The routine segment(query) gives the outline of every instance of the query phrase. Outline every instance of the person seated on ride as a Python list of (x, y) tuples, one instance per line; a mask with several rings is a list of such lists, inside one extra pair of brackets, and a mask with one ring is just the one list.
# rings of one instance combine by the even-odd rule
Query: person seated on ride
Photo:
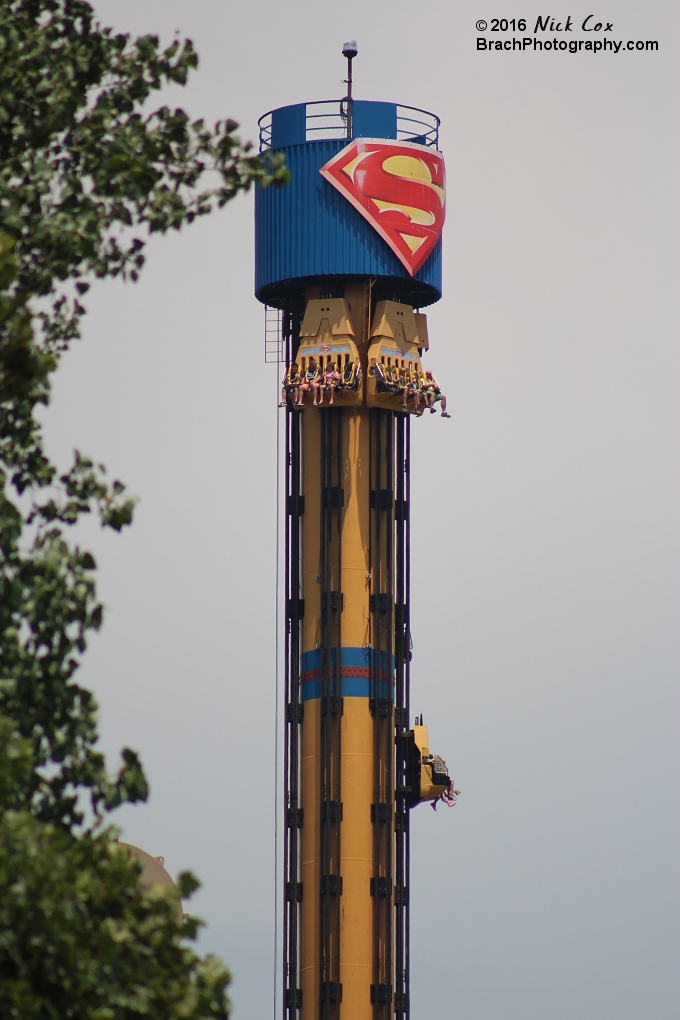
[(320, 398), (319, 403), (323, 403), (323, 397), (324, 391), (330, 391), (330, 405), (334, 404), (334, 394), (340, 380), (340, 374), (337, 368), (337, 364), (332, 363), (329, 359), (322, 377), (320, 389)]
[(388, 386), (384, 368), (383, 365), (376, 361), (371, 367), (371, 371), (376, 380), (376, 388), (378, 393), (382, 393), (388, 391)]
[(281, 402), (278, 407), (286, 407), (286, 397), (290, 396), (294, 404), (299, 403), (299, 387), (301, 380), (298, 365), (294, 362), (285, 370), (282, 382)]
[(408, 411), (407, 402), (409, 398), (413, 398), (414, 402), (414, 410), (418, 409), (419, 395), (417, 385), (418, 378), (417, 373), (411, 368), (404, 369), (404, 385), (403, 402), (402, 411)]
[(395, 393), (399, 393), (402, 388), (400, 377), (396, 366), (388, 365), (384, 370), (385, 380), (388, 391)]
[(357, 390), (361, 372), (360, 362), (356, 360), (353, 362), (347, 362), (343, 370), (341, 379), (340, 388)]
[(399, 385), (399, 391), (402, 396), (402, 411), (407, 411), (408, 387), (408, 370), (403, 367), (397, 367), (397, 373)]
[(307, 369), (303, 374), (303, 379), (299, 387), (303, 400), (305, 392), (311, 391), (313, 395), (313, 405), (317, 406), (317, 400), (321, 383), (321, 371), (318, 364), (313, 356), (310, 356)]
[(447, 402), (446, 397), (442, 392), (438, 384), (436, 379), (431, 371), (427, 371), (425, 374), (431, 387), (432, 396), (433, 396), (432, 402), (428, 405), (430, 408), (430, 413), (435, 413), (436, 409), (434, 405), (437, 401), (441, 401), (441, 416), (448, 418), (452, 417), (446, 411), (446, 406)]
[(420, 407), (416, 413), (418, 417), (424, 413), (425, 409), (434, 405), (435, 397), (434, 387), (430, 379), (429, 381), (426, 371), (422, 371), (417, 375), (419, 376), (418, 383), (420, 395)]

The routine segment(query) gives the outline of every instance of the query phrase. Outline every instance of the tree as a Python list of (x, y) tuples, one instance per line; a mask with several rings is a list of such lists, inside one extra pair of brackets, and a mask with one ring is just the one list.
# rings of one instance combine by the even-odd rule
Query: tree
[[(144, 263), (144, 233), (177, 229), (223, 205), (254, 182), (279, 185), (289, 178), (282, 163), (265, 164), (239, 141), (231, 119), (210, 127), (167, 105), (146, 113), (148, 98), (168, 84), (184, 85), (199, 61), (189, 40), (162, 47), (153, 35), (135, 39), (100, 26), (84, 0), (6, 0), (0, 7), (0, 1015), (13, 1018), (226, 1017), (228, 973), (215, 959), (200, 960), (180, 938), (195, 938), (199, 923), (192, 918), (179, 925), (172, 895), (139, 892), (137, 867), (115, 846), (107, 816), (118, 804), (146, 799), (147, 785), (137, 754), (125, 748), (117, 773), (111, 777), (97, 748), (96, 701), (74, 678), (90, 632), (102, 624), (102, 609), (96, 594), (93, 556), (67, 540), (68, 531), (84, 514), (97, 513), (103, 526), (119, 531), (131, 523), (134, 503), (119, 481), (108, 482), (103, 468), (78, 452), (70, 469), (61, 473), (46, 455), (35, 409), (50, 402), (50, 380), (69, 344), (79, 338), (83, 296), (94, 279), (120, 275), (135, 281)], [(197, 883), (189, 873), (179, 879), (181, 895), (188, 896)]]

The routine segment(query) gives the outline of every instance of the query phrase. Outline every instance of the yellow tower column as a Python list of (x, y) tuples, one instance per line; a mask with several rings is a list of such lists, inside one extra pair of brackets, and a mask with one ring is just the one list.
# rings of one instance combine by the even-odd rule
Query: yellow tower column
[[(344, 481), (345, 502), (342, 538), (342, 579), (344, 602), (342, 629), (343, 648), (351, 649), (343, 670), (343, 706), (341, 760), (343, 815), (341, 837), (341, 870), (342, 878), (340, 968), (343, 991), (342, 1012), (344, 1017), (368, 1020), (372, 1015), (370, 988), (372, 982), (373, 904), (371, 894), (371, 879), (373, 875), (373, 824), (371, 820), (374, 763), (373, 720), (369, 705), (368, 689), (370, 621), (369, 504), (370, 426), (368, 408), (362, 407), (346, 410)], [(354, 697), (347, 692), (363, 688), (366, 692)]]
[[(371, 989), (374, 979), (374, 825), (371, 808), (375, 798), (374, 670), (371, 607), (371, 413), (364, 400), (358, 405), (314, 408), (307, 397), (301, 417), (302, 491), (306, 500), (301, 532), (301, 593), (303, 599), (301, 685), (304, 713), (301, 729), (301, 799), (304, 821), (301, 834), (300, 975), (302, 991), (301, 1020), (345, 1017), (351, 1020), (373, 1020)], [(345, 337), (360, 357), (366, 379), (370, 288), (362, 285), (349, 288), (344, 301), (310, 300), (303, 325), (301, 353), (324, 350), (324, 339), (340, 351)], [(325, 660), (327, 692), (332, 698), (323, 700)], [(332, 762), (324, 773), (323, 755)]]

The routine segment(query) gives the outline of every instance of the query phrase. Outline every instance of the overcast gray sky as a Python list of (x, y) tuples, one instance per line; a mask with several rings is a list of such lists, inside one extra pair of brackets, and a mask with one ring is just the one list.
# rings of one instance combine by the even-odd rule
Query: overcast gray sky
[[(355, 96), (421, 106), (440, 114), (448, 175), (448, 218), (444, 233), (444, 299), (430, 310), (430, 362), (449, 397), (450, 422), (428, 417), (413, 424), (413, 701), (463, 792), (455, 810), (417, 808), (413, 818), (413, 1017), (444, 1020), (677, 1020), (678, 1015), (678, 367), (678, 4), (576, 1), (551, 10), (499, 0), (347, 1), (344, 5), (274, 0), (99, 0), (100, 18), (121, 31), (190, 35), (202, 59), (189, 87), (163, 97), (211, 120), (231, 115), (254, 140), (258, 115), (275, 106), (341, 95), (342, 41), (356, 36)], [(193, 908), (209, 921), (202, 946), (220, 953), (233, 968), (235, 1020), (272, 1016), (274, 629), (276, 367), (263, 364), (263, 311), (253, 296), (252, 195), (178, 235), (154, 240), (139, 284), (98, 283), (89, 294), (85, 338), (65, 359), (46, 420), (50, 450), (65, 464), (75, 446), (103, 461), (141, 497), (134, 529), (120, 537), (85, 528), (83, 539), (97, 555), (107, 624), (92, 643), (81, 678), (100, 698), (103, 745), (110, 755), (126, 744), (140, 750), (152, 785), (149, 804), (119, 813), (125, 839), (165, 858), (172, 873), (191, 866), (204, 882)], [(525, 17), (530, 27), (545, 14), (573, 19), (572, 39), (658, 40), (659, 52), (479, 52), (475, 39), (513, 37), (474, 29), (477, 19)], [(591, 12), (613, 32), (584, 35), (580, 23)]]

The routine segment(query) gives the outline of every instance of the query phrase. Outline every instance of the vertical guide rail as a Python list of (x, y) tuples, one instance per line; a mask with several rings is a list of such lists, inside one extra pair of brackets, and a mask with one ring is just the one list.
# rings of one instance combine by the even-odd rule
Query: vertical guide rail
[(340, 774), (342, 698), (341, 669), (341, 619), (343, 595), (341, 589), (341, 536), (344, 496), (342, 483), (343, 465), (342, 409), (320, 411), (321, 499), (320, 570), (321, 604), (320, 651), (320, 788), (321, 792), (320, 847), (321, 873), (319, 938), (320, 968), (320, 1020), (338, 1020), (342, 993), (340, 981), (340, 840), (342, 809)]
[[(410, 557), (410, 474), (411, 444), (410, 431), (411, 423), (410, 416), (407, 416), (405, 427), (405, 455), (404, 464), (405, 486), (405, 604), (405, 628), (406, 642), (404, 696), (404, 725), (408, 730), (410, 723), (410, 673), (411, 651), (410, 610), (410, 592), (411, 580)], [(410, 842), (409, 815), (407, 810), (404, 833), (405, 849), (405, 951), (404, 974), (404, 1020), (410, 1016)]]
[[(300, 701), (300, 624), (303, 612), (300, 577), (300, 520), (302, 511), (301, 478), (300, 415), (287, 408), (286, 415), (285, 438), (286, 503), (284, 604), (286, 612), (285, 655), (285, 683), (286, 717), (284, 740), (284, 793), (285, 815), (283, 941), (283, 965), (284, 1019), (295, 1020), (302, 1001), (299, 971), (299, 939), (300, 913), (299, 894), (301, 806), (300, 801), (300, 725), (302, 718), (302, 705)], [(283, 326), (287, 364), (295, 358), (300, 323), (295, 316), (286, 311)]]
[(373, 824), (373, 875), (372, 879), (373, 911), (373, 981), (371, 990), (374, 1018), (380, 1017), (380, 986), (381, 926), (379, 888), (380, 856), (380, 777), (379, 728), (377, 721), (377, 709), (380, 694), (383, 638), (381, 622), (382, 560), (382, 523), (380, 509), (382, 453), (382, 411), (371, 409), (371, 442), (370, 449), (371, 469), (370, 498), (372, 525), (370, 534), (371, 546), (371, 566), (373, 630), (372, 681), (370, 706), (374, 719), (374, 736), (373, 759), (374, 764), (372, 818)]
[(381, 778), (381, 799), (388, 805), (386, 822), (381, 828), (381, 861), (387, 894), (381, 898), (382, 916), (382, 975), (386, 988), (386, 1001), (383, 1012), (385, 1020), (391, 1020), (393, 997), (393, 838), (394, 740), (393, 704), (394, 602), (394, 571), (395, 559), (394, 536), (395, 415), (388, 411), (385, 416), (386, 442), (385, 467), (385, 485), (388, 496), (385, 512), (386, 566), (385, 584), (387, 596), (384, 696), (381, 689), (380, 711), (377, 716), (380, 720), (382, 773)]
[(395, 959), (394, 964), (395, 986), (394, 1010), (396, 1020), (407, 1020), (409, 1013), (409, 818), (406, 800), (406, 778), (403, 735), (409, 728), (410, 646), (409, 600), (410, 596), (410, 543), (409, 482), (410, 416), (398, 415), (397, 420), (396, 453), (396, 495), (395, 510), (396, 532), (395, 625), (395, 664), (396, 668), (395, 713), (395, 890), (394, 918), (395, 922)]
[(393, 977), (392, 951), (393, 946), (392, 911), (393, 879), (392, 846), (393, 755), (392, 686), (394, 587), (394, 413), (373, 409), (371, 413), (370, 495), (371, 515), (370, 543), (372, 634), (372, 684), (370, 705), (374, 720), (374, 793), (372, 810), (373, 830), (373, 876), (371, 886), (373, 898), (373, 981), (371, 993), (375, 1020), (391, 1020)]

